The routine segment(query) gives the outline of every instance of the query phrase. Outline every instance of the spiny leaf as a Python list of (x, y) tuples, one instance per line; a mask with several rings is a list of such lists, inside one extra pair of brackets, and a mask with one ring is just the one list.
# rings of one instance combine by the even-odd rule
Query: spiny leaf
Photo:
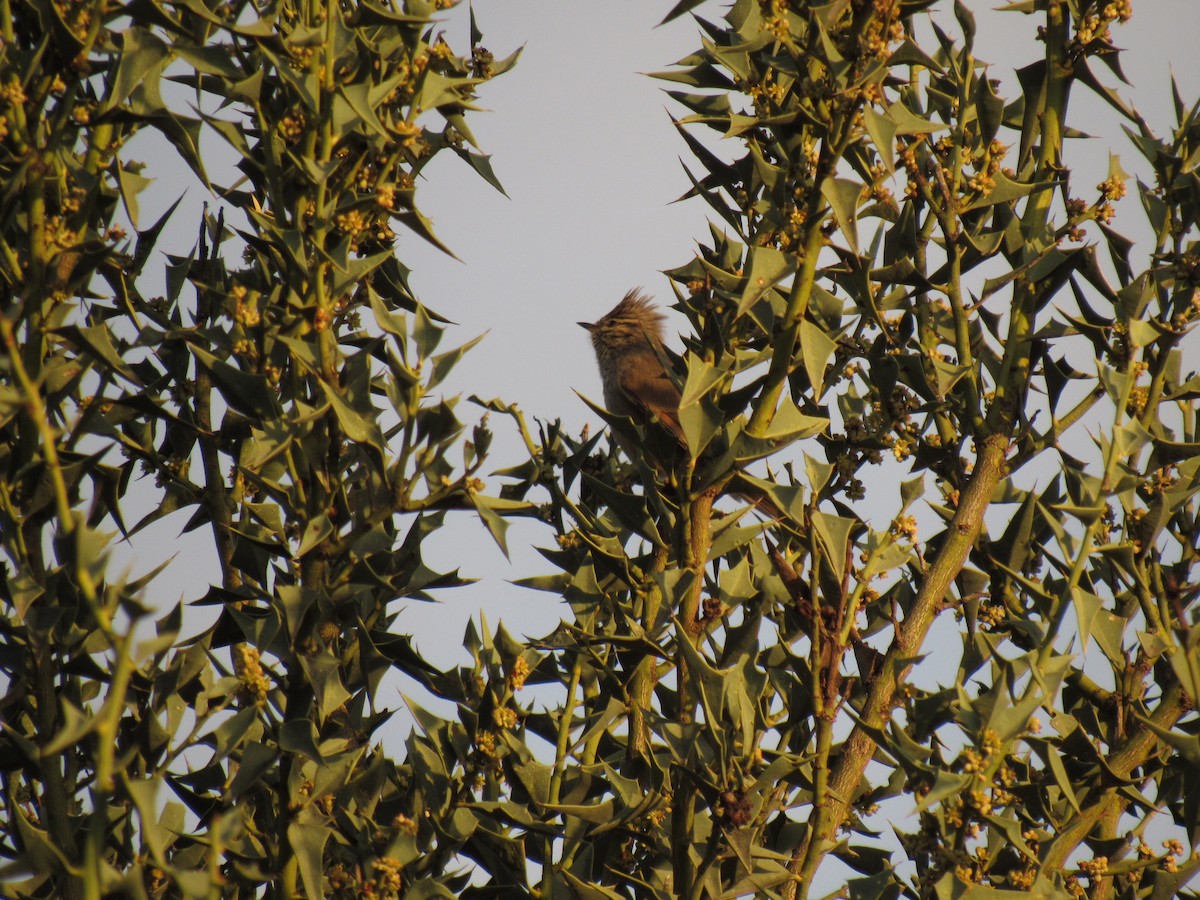
[(851, 252), (858, 256), (859, 252), (857, 229), (857, 206), (862, 186), (857, 182), (842, 178), (828, 178), (821, 184), (821, 193), (831, 206), (840, 231), (844, 237)]

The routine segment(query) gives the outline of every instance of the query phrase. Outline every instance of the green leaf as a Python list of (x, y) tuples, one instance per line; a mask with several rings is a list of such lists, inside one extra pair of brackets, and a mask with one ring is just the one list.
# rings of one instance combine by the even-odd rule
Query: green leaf
[(895, 147), (896, 125), (893, 119), (889, 116), (876, 110), (873, 106), (867, 106), (863, 111), (864, 124), (889, 173), (895, 172)]
[(60, 702), (62, 725), (59, 732), (41, 748), (41, 754), (46, 757), (52, 757), (77, 744), (94, 731), (99, 721), (96, 716), (84, 715), (64, 697)]
[(822, 417), (808, 416), (800, 411), (788, 394), (784, 394), (776, 411), (764, 432), (759, 437), (767, 441), (783, 443), (811, 437), (827, 432), (829, 425), (829, 419)]
[(1181, 686), (1187, 691), (1189, 696), (1200, 696), (1200, 625), (1192, 625), (1186, 643), (1181, 647), (1176, 647), (1169, 651), (1167, 657), (1173, 671), (1178, 679)]
[(893, 873), (885, 870), (868, 876), (849, 879), (846, 883), (849, 900), (877, 900), (882, 897), (890, 895), (888, 890), (894, 879)]
[(141, 381), (112, 344), (110, 329), (104, 323), (87, 327), (71, 325), (58, 329), (56, 333), (68, 340), (87, 355), (102, 363), (104, 371), (117, 373), (138, 387), (142, 386)]
[(707, 398), (702, 398), (685, 406), (681, 405), (678, 411), (680, 426), (684, 434), (690, 457), (694, 460), (698, 458), (722, 429), (721, 414), (713, 402)]
[[(776, 482), (757, 478), (743, 473), (738, 477), (761, 491), (777, 509), (781, 511), (794, 521), (800, 523), (804, 521), (804, 489), (802, 485), (782, 485)], [(721, 555), (716, 553), (717, 541), (714, 537), (714, 556)], [(756, 527), (747, 531), (761, 532), (761, 528)], [(742, 498), (738, 497), (749, 502), (749, 498)]]
[(246, 416), (256, 420), (261, 419), (268, 420), (276, 418), (281, 414), (276, 396), (272, 391), (265, 375), (247, 373), (221, 360), (202, 347), (189, 343), (187, 348), (209, 372), (218, 391), (229, 406)]
[(415, 208), (396, 215), (395, 218), (416, 234), (452, 258), (458, 260), (457, 256), (437, 237), (433, 230), (432, 222)]
[(804, 456), (805, 466), (805, 472), (810, 490), (814, 493), (820, 493), (828, 483), (834, 471), (834, 464), (819, 460), (806, 452)]
[(262, 729), (257, 719), (257, 710), (252, 706), (248, 706), (220, 723), (214, 732), (216, 740), (216, 758), (222, 760), (234, 753), (248, 740), (257, 740), (261, 735)]
[(697, 459), (721, 429), (723, 424), (721, 414), (712, 395), (717, 391), (727, 377), (726, 370), (712, 366), (694, 354), (687, 354), (687, 376), (683, 388), (678, 410), (679, 421), (692, 459)]
[(965, 47), (969, 50), (973, 45), (976, 32), (976, 24), (974, 16), (961, 0), (955, 0), (954, 7), (954, 15), (963, 29)]
[(321, 389), (333, 410), (340, 426), (347, 438), (359, 444), (365, 444), (375, 449), (382, 455), (384, 451), (385, 443), (379, 424), (375, 421), (366, 418), (354, 409), (343, 399), (339, 390), (330, 385), (323, 379), (317, 379)]
[(827, 558), (835, 571), (841, 572), (846, 563), (850, 534), (856, 523), (851, 519), (822, 512), (814, 511), (811, 518), (814, 534), (821, 545)]
[(951, 128), (948, 124), (939, 123), (920, 117), (902, 103), (893, 103), (887, 107), (887, 113), (894, 123), (896, 136), (906, 136), (928, 134)]
[(1002, 172), (996, 172), (993, 177), (995, 185), (989, 193), (973, 201), (962, 208), (963, 213), (1000, 204), (1008, 204), (1037, 192), (1055, 187), (1057, 182), (1020, 183), (1012, 180)]
[(512, 505), (500, 500), (472, 492), (470, 499), (477, 513), (491, 536), (506, 558), (510, 558), (506, 538), (509, 522), (499, 514), (499, 509), (512, 510)]
[(907, 511), (914, 501), (923, 496), (925, 489), (925, 481), (924, 477), (918, 477), (910, 480), (901, 482), (900, 489), (902, 503), (900, 512), (903, 513)]
[(169, 112), (165, 112), (150, 119), (151, 124), (173, 145), (180, 156), (207, 189), (212, 190), (200, 152), (200, 139), (203, 126), (202, 120)]
[(1053, 744), (1043, 741), (1033, 745), (1038, 749), (1049, 767), (1056, 784), (1076, 813), (1081, 813), (1081, 809), (1075, 794), (1070, 777), (1067, 772), (1063, 761), (1061, 748)]
[(1076, 614), (1078, 633), (1080, 638), (1082, 650), (1086, 650), (1098, 616), (1104, 611), (1104, 600), (1080, 587), (1076, 586), (1071, 589), (1071, 600)]
[(152, 184), (154, 180), (134, 173), (118, 163), (117, 169), (119, 190), (131, 225), (136, 229), (138, 228), (139, 214), (138, 195)]
[(986, 70), (976, 83), (973, 99), (979, 124), (979, 140), (982, 147), (987, 148), (997, 135), (1003, 120), (1005, 103), (995, 92), (992, 83), (986, 76)]
[(259, 787), (265, 775), (278, 757), (278, 752), (270, 746), (258, 741), (249, 741), (243, 746), (236, 773), (229, 787), (230, 799), (237, 801), (251, 789)]
[(464, 104), (471, 94), (474, 86), (481, 83), (481, 79), (468, 77), (449, 77), (431, 70), (426, 70), (419, 94), (413, 98), (413, 105), (419, 109), (430, 109), (449, 104)]
[(431, 24), (433, 20), (431, 16), (435, 8), (432, 3), (412, 4), (406, 4), (405, 9), (412, 8), (421, 9), (419, 13), (400, 12), (390, 7), (371, 0), (365, 0), (361, 3), (362, 11), (360, 21), (364, 24), (384, 25), (393, 28), (399, 26), (415, 26)]
[(472, 151), (468, 149), (455, 147), (454, 152), (465, 161), (488, 183), (504, 196), (508, 196), (503, 186), (495, 173), (491, 163), (491, 156)]
[(923, 810), (929, 809), (942, 800), (960, 794), (966, 790), (973, 780), (973, 776), (942, 770), (936, 774), (934, 783), (928, 793), (918, 796), (917, 803), (918, 809)]
[(738, 316), (742, 315), (753, 306), (769, 291), (777, 284), (794, 273), (796, 269), (796, 259), (774, 248), (766, 247), (755, 247), (750, 250), (749, 271), (745, 286), (738, 303)]
[(826, 332), (805, 318), (800, 324), (799, 331), (800, 346), (803, 362), (813, 388), (813, 398), (819, 401), (824, 392), (824, 379), (829, 360), (835, 351), (837, 346), (834, 340), (828, 336)]
[[(162, 72), (170, 61), (172, 52), (160, 38), (145, 28), (134, 26), (121, 32), (122, 49), (118, 57), (117, 73), (111, 90), (103, 106), (103, 112), (109, 112), (124, 103), (138, 89), (146, 90), (149, 85), (148, 96), (158, 97), (158, 81)], [(157, 113), (163, 108), (160, 101), (156, 108), (142, 107), (134, 110), (137, 115), (148, 116)]]
[(339, 135), (345, 134), (361, 123), (382, 138), (389, 139), (393, 136), (378, 117), (371, 103), (369, 94), (370, 84), (366, 82), (355, 82), (348, 84), (339, 84), (332, 106), (332, 121), (334, 132)]
[(47, 831), (36, 826), (27, 815), (22, 805), (14, 806), (11, 816), (15, 821), (15, 834), (19, 837), (22, 849), (23, 864), (21, 874), (29, 874), (28, 869), (33, 869), (32, 873), (48, 878), (54, 873), (69, 871), (72, 866), (72, 862), (50, 837)]
[(551, 767), (534, 759), (530, 758), (514, 765), (513, 771), (522, 786), (538, 805), (545, 806), (548, 802), (552, 772)]
[[(578, 897), (582, 900), (624, 900), (628, 896), (591, 881), (584, 881), (567, 869), (563, 868), (557, 871), (571, 891), (572, 895)], [(702, 0), (695, 0), (696, 3)]]
[(841, 233), (845, 236), (849, 249), (857, 256), (859, 252), (857, 229), (857, 207), (862, 188), (858, 182), (841, 178), (828, 178), (821, 184), (821, 193), (831, 207)]
[(680, 401), (680, 406), (690, 405), (711, 394), (717, 389), (728, 374), (727, 369), (714, 367), (695, 354), (688, 354), (686, 360), (687, 374)]
[(351, 699), (351, 695), (342, 683), (339, 671), (341, 662), (327, 651), (314, 655), (299, 655), (299, 660), (316, 699), (321, 723)]
[(663, 540), (655, 524), (646, 496), (628, 493), (584, 472), (583, 483), (590, 490), (604, 503), (622, 526), (657, 545), (662, 545)]
[(664, 25), (683, 15), (701, 4), (705, 0), (679, 0), (671, 9), (658, 25)]
[(287, 826), (287, 839), (294, 853), (299, 866), (301, 877), (307, 897), (314, 898), (324, 896), (323, 860), (325, 844), (334, 831), (321, 818), (313, 805), (303, 807), (297, 819)]
[(442, 384), (461, 359), (483, 339), (485, 335), (481, 335), (449, 351), (434, 355), (431, 359), (431, 371), (426, 383), (426, 391), (430, 390), (438, 385)]
[(592, 804), (586, 805), (547, 804), (546, 809), (562, 814), (564, 817), (596, 825), (606, 825), (614, 822), (614, 802), (609, 799)]
[(160, 806), (157, 800), (158, 790), (163, 781), (159, 778), (124, 778), (124, 785), (138, 812), (140, 835), (150, 849), (154, 860), (164, 864), (166, 850), (178, 836), (163, 828), (160, 816)]
[(904, 65), (917, 66), (938, 73), (944, 72), (945, 68), (916, 44), (909, 37), (897, 49), (893, 51), (888, 61), (888, 66)]
[(322, 545), (334, 535), (334, 523), (329, 521), (329, 517), (323, 513), (318, 516), (314, 516), (305, 523), (304, 532), (300, 536), (300, 546), (296, 552), (296, 559), (302, 558), (315, 547)]
[(388, 249), (366, 257), (335, 261), (332, 278), (329, 289), (330, 294), (335, 297), (350, 292), (358, 285), (369, 280), (370, 275), (380, 266), (394, 257), (392, 250)]
[(954, 364), (940, 358), (935, 357), (931, 360), (935, 371), (937, 393), (939, 398), (947, 398), (955, 385), (974, 370), (971, 366)]
[(322, 765), (325, 761), (317, 744), (318, 735), (315, 724), (310, 719), (295, 719), (286, 721), (280, 728), (279, 735), (279, 749), (287, 753), (296, 753)]

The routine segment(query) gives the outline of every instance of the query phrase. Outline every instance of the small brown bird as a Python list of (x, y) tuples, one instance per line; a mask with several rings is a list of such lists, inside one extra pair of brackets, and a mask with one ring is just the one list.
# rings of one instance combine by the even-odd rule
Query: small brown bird
[[(665, 317), (639, 289), (630, 290), (611, 311), (594, 323), (582, 322), (577, 323), (590, 333), (602, 380), (605, 406), (611, 413), (632, 418), (638, 425), (658, 421), (685, 448), (686, 440), (679, 419), (680, 392), (664, 366), (662, 323)], [(750, 484), (739, 473), (726, 488), (731, 495), (750, 504), (769, 519), (780, 521), (785, 517), (778, 506), (758, 488)], [(624, 453), (631, 458), (638, 449), (627, 437), (617, 433), (617, 441)]]
[[(577, 323), (590, 333), (601, 376), (605, 406), (613, 414), (630, 417), (641, 425), (655, 418), (683, 444), (685, 440), (678, 416), (681, 395), (664, 367), (662, 325), (664, 316), (638, 288), (630, 291), (610, 312), (594, 323), (582, 322)], [(622, 440), (622, 447), (628, 455), (630, 450)]]

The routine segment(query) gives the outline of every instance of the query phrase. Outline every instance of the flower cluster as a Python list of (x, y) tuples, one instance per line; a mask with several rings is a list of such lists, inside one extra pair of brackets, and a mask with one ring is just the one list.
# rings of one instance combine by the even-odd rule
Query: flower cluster
[(1074, 57), (1099, 54), (1109, 49), (1110, 36), (1108, 27), (1116, 22), (1127, 22), (1132, 16), (1132, 0), (1110, 0), (1096, 12), (1088, 13), (1078, 21), (1075, 35), (1067, 46), (1067, 53)]
[(508, 685), (511, 690), (516, 691), (521, 690), (530, 671), (530, 667), (527, 661), (522, 657), (518, 657), (514, 662), (507, 677)]
[(255, 648), (246, 644), (236, 644), (232, 652), (234, 671), (240, 683), (240, 692), (244, 698), (259, 706), (264, 705), (271, 685), (262, 668), (259, 651)]

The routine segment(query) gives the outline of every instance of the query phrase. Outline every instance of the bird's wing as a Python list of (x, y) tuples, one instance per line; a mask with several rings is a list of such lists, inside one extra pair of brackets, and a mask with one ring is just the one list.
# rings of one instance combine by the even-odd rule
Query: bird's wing
[[(631, 409), (639, 410), (647, 419), (653, 415), (682, 443), (686, 442), (677, 416), (681, 394), (655, 358), (653, 365), (627, 367), (620, 375), (620, 386), (623, 397)], [(644, 373), (648, 371), (656, 373), (648, 377)]]

